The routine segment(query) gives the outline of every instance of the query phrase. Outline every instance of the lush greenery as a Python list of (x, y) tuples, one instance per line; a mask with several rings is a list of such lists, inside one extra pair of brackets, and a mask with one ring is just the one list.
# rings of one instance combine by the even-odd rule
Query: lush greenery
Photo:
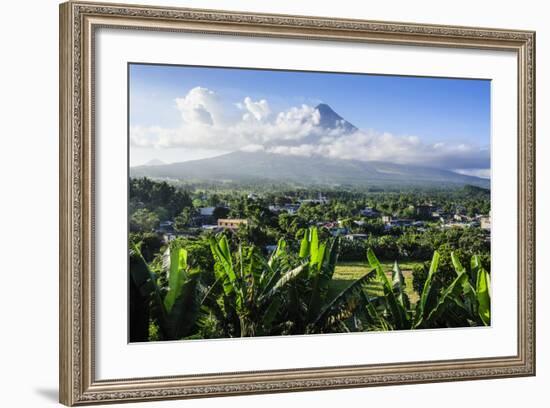
[[(490, 233), (480, 227), (480, 220), (490, 213), (490, 191), (472, 186), (445, 190), (390, 190), (323, 187), (306, 189), (281, 185), (204, 185), (140, 178), (130, 180), (129, 222), (130, 232), (130, 340), (136, 341), (278, 335), (378, 330), (473, 326), (489, 324)], [(216, 227), (219, 218), (247, 220), (237, 228)], [(404, 222), (389, 223), (387, 216)]]
[(254, 246), (231, 243), (225, 235), (209, 238), (208, 242), (214, 263), (211, 269), (202, 269), (201, 262), (190, 261), (190, 253), (177, 241), (171, 242), (158, 262), (147, 263), (137, 243), (133, 245), (131, 251), (131, 305), (142, 314), (135, 314), (131, 320), (131, 341), (163, 340), (300, 334), (382, 330), (477, 326), (490, 324), (490, 278), (478, 256), (473, 256), (465, 267), (453, 252), (451, 258), (455, 274), (449, 285), (438, 279), (441, 255), (436, 251), (433, 256), (416, 304), (412, 304), (406, 291), (404, 277), (399, 264), (395, 262), (389, 278), (371, 248), (365, 253), (371, 270), (337, 293), (331, 292), (339, 249), (339, 238), (320, 240), (317, 228), (311, 228), (304, 232), (298, 251), (293, 251), (283, 238), (268, 259)]

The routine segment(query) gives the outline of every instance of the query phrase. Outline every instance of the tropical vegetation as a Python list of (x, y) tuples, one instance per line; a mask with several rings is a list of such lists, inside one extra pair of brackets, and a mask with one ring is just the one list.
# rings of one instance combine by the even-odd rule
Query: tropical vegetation
[(433, 251), (429, 266), (421, 263), (413, 272), (414, 287), (419, 299), (412, 303), (399, 262), (395, 261), (391, 273), (385, 270), (376, 255), (376, 249), (369, 247), (363, 253), (366, 273), (335, 292), (334, 278), (343, 241), (340, 237), (326, 236), (316, 226), (301, 229), (298, 241), (280, 237), (274, 250), (268, 255), (258, 246), (233, 234), (226, 233), (204, 236), (197, 240), (177, 239), (151, 250), (152, 243), (146, 234), (137, 234), (130, 238), (130, 341), (172, 340), (376, 331), (483, 326), (491, 325), (490, 274), (481, 256), (443, 247), (443, 252)]

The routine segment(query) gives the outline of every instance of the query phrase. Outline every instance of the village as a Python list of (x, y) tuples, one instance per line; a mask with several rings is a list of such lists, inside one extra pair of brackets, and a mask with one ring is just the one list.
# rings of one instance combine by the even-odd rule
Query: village
[[(441, 229), (458, 228), (479, 228), (486, 233), (486, 239), (489, 239), (491, 224), (490, 214), (482, 214), (468, 215), (465, 207), (459, 205), (455, 206), (454, 211), (445, 211), (439, 206), (431, 202), (408, 206), (408, 212), (413, 216), (405, 217), (399, 217), (397, 213), (389, 214), (368, 206), (357, 211), (351, 218), (310, 222), (310, 226), (316, 226), (326, 230), (333, 236), (352, 241), (366, 240), (370, 234), (361, 232), (363, 226), (372, 221), (377, 221), (383, 225), (384, 231), (389, 232), (398, 229), (412, 229), (422, 233), (429, 227), (437, 227)], [(160, 222), (156, 232), (162, 235), (164, 241), (169, 242), (178, 237), (188, 237), (197, 236), (204, 232), (219, 233), (225, 230), (234, 232), (243, 226), (248, 226), (251, 220), (244, 218), (231, 218), (227, 217), (231, 210), (229, 204), (221, 204), (217, 206), (200, 207), (195, 210), (187, 227), (183, 229), (175, 228), (175, 220), (165, 220)], [(298, 198), (289, 203), (279, 205), (272, 203), (267, 206), (267, 210), (274, 215), (287, 214), (291, 216), (298, 215), (302, 206), (328, 205), (331, 201), (320, 193), (318, 198)], [(252, 201), (260, 199), (254, 194), (249, 194), (247, 198)]]

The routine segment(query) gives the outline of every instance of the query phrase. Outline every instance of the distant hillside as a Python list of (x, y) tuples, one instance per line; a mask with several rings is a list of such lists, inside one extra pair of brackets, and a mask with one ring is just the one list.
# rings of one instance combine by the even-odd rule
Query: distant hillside
[(163, 165), (131, 167), (130, 172), (131, 177), (171, 178), (187, 181), (228, 182), (245, 183), (266, 181), (270, 182), (290, 183), (303, 186), (321, 185), (332, 186), (385, 186), (383, 185), (457, 187), (467, 185), (488, 188), (490, 184), (488, 180), (444, 170), (410, 165), (403, 165), (384, 162), (368, 162), (353, 160), (331, 159), (323, 157), (304, 157), (258, 152), (244, 152), (238, 151), (211, 158)]
[(474, 185), (465, 185), (462, 190), (467, 195), (471, 197), (489, 197), (490, 195), (490, 189)]
[(144, 166), (152, 166), (165, 165), (166, 163), (159, 159), (152, 159), (145, 163)]

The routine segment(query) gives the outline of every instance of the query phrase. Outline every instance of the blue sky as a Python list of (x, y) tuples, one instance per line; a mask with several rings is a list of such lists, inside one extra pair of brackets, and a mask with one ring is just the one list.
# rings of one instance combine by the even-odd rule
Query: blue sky
[[(390, 134), (393, 138), (386, 141), (393, 145), (412, 137), (417, 138), (413, 145), (422, 145), (424, 154), (429, 146), (446, 146), (445, 154), (449, 155), (450, 145), (461, 151), (475, 149), (482, 152), (477, 161), (453, 162), (454, 169), (467, 171), (487, 170), (489, 166), (488, 149), (490, 142), (490, 80), (478, 80), (356, 74), (282, 71), (131, 64), (129, 84), (130, 100), (130, 135), (135, 135), (130, 154), (132, 166), (154, 158), (166, 161), (181, 161), (210, 156), (244, 147), (231, 142), (241, 137), (237, 129), (247, 132), (265, 132), (275, 139), (255, 137), (250, 145), (274, 146), (283, 140), (283, 136), (272, 136), (278, 115), (303, 106), (314, 107), (321, 102), (328, 104), (345, 119), (370, 135), (368, 141), (366, 135), (360, 142), (366, 149), (374, 135)], [(231, 127), (234, 133), (230, 143), (226, 140), (219, 140), (225, 149), (207, 139), (216, 137), (215, 126)], [(253, 112), (258, 122), (244, 126), (240, 116)], [(298, 133), (291, 143), (294, 147), (303, 144)], [(200, 133), (206, 142), (203, 147), (197, 140), (190, 141)], [(265, 109), (267, 113), (256, 115), (255, 107)], [(286, 128), (290, 131), (305, 133), (306, 129)], [(204, 114), (209, 118), (207, 124), (199, 123)], [(410, 162), (415, 160), (409, 156), (396, 161)], [(335, 154), (333, 150), (326, 148), (327, 155)], [(419, 154), (419, 161), (429, 156)], [(251, 140), (243, 138), (242, 145)], [(434, 160), (435, 165), (445, 160)], [(312, 113), (304, 111), (299, 113), (307, 115)], [(244, 105), (245, 97), (250, 102)]]

